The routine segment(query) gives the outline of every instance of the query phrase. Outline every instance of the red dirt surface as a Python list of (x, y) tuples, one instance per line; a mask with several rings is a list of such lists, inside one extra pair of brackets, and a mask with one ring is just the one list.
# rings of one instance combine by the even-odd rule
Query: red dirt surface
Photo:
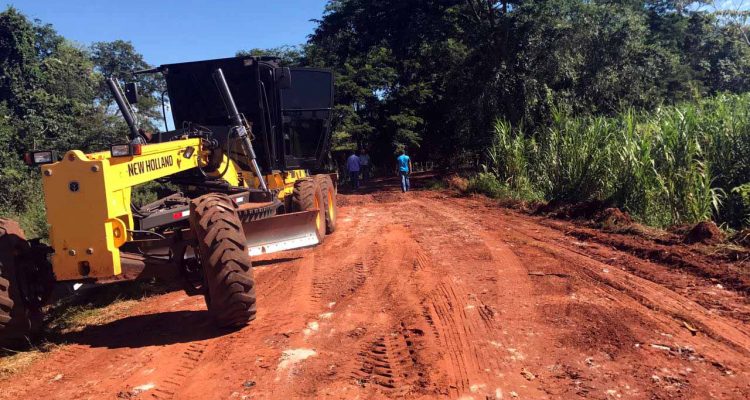
[(724, 235), (714, 222), (710, 221), (704, 221), (695, 225), (688, 233), (685, 238), (685, 242), (689, 244), (695, 243), (716, 244), (723, 242), (725, 239)]
[(750, 303), (748, 299), (748, 262), (712, 258), (704, 248), (663, 242), (625, 234), (606, 233), (564, 221), (533, 217), (503, 208), (483, 197), (461, 198), (446, 192), (399, 193), (393, 181), (366, 193), (341, 195), (337, 231), (319, 247), (272, 255), (255, 262), (259, 312), (253, 324), (233, 333), (213, 329), (201, 298), (174, 292), (144, 300), (136, 314), (108, 324), (93, 326), (64, 338), (68, 344), (0, 383), (0, 399), (44, 398), (67, 399), (254, 399), (331, 398), (596, 399), (750, 399)]
[(625, 226), (632, 225), (634, 222), (630, 215), (616, 208), (607, 208), (597, 217), (597, 221), (602, 227), (607, 228), (612, 228)]

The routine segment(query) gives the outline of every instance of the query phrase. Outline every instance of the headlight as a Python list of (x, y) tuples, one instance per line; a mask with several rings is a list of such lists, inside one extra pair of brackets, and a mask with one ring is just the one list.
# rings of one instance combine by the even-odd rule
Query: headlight
[(57, 156), (55, 151), (33, 151), (25, 155), (25, 160), (26, 164), (31, 166), (36, 165), (50, 164), (56, 161)]
[(192, 146), (188, 146), (185, 150), (183, 154), (184, 158), (189, 159), (191, 158), (195, 151), (195, 150)]
[(135, 155), (140, 155), (142, 151), (141, 144), (118, 144), (116, 145), (112, 145), (110, 149), (112, 157), (125, 157)]

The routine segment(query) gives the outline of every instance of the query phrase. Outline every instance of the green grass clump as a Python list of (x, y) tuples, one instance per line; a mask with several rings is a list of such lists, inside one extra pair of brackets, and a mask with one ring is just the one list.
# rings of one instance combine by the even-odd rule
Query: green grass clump
[(541, 198), (538, 193), (534, 192), (529, 185), (525, 185), (514, 187), (507, 183), (499, 180), (495, 174), (488, 172), (482, 172), (469, 180), (466, 192), (483, 194), (489, 197), (506, 200), (521, 201), (539, 201)]
[(729, 227), (739, 228), (748, 224), (750, 172), (750, 95), (722, 95), (692, 103), (660, 108), (652, 113), (629, 111), (610, 117), (577, 117), (561, 111), (554, 112), (551, 124), (535, 132), (527, 132), (521, 127), (513, 127), (505, 121), (498, 121), (495, 126), (493, 145), (486, 151), (484, 171), (471, 180), (471, 191), (484, 193), (494, 197), (535, 198), (566, 203), (600, 200), (629, 212), (640, 221), (657, 226), (666, 226), (712, 219)]
[(49, 307), (46, 320), (48, 329), (54, 334), (59, 334), (91, 325), (97, 325), (112, 321), (126, 315), (144, 299), (156, 295), (163, 294), (176, 288), (171, 286), (153, 282), (139, 281), (128, 281), (90, 288), (81, 293), (63, 299)]
[(449, 186), (446, 183), (439, 179), (428, 179), (424, 184), (424, 188), (428, 190), (434, 190), (436, 191), (445, 189)]
[(497, 176), (491, 173), (483, 172), (469, 180), (467, 191), (473, 193), (477, 193), (486, 195), (490, 197), (498, 198), (503, 197), (509, 193), (508, 187), (504, 183), (500, 182)]

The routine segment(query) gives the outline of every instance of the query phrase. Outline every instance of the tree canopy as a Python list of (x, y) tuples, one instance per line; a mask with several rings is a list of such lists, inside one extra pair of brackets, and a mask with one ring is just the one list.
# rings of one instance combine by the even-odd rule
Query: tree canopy
[[(30, 20), (14, 8), (10, 7), (0, 14), (0, 70), (4, 71), (0, 78), (0, 186), (5, 188), (0, 194), (0, 210), (4, 213), (23, 213), (40, 194), (35, 171), (27, 168), (22, 162), (22, 154), (33, 149), (54, 149), (62, 152), (72, 149), (87, 151), (99, 151), (114, 143), (126, 141), (126, 126), (111, 103), (103, 77), (112, 75), (123, 77), (132, 70), (149, 67), (129, 42), (120, 41), (95, 43), (89, 48), (69, 41), (59, 35), (51, 25)], [(152, 78), (143, 78), (141, 83), (146, 98), (138, 104), (147, 127), (154, 127), (151, 118), (157, 116), (155, 93), (160, 89), (159, 83)]]
[(458, 160), (478, 154), (490, 143), (493, 122), (499, 118), (530, 128), (547, 126), (553, 109), (560, 108), (583, 114), (611, 115), (626, 108), (648, 109), (723, 92), (747, 92), (750, 48), (730, 24), (696, 6), (694, 1), (646, 0), (612, 1), (550, 0), (519, 1), (469, 0), (425, 0), (401, 1), (331, 0), (306, 48), (305, 63), (335, 68), (337, 75), (337, 114), (336, 145), (340, 148), (371, 147), (385, 155), (404, 145), (418, 151), (419, 157), (440, 160)]

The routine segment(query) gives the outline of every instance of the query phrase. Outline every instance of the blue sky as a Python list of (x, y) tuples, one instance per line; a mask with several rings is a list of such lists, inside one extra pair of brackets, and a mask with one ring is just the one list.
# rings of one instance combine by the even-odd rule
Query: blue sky
[(320, 19), (324, 10), (327, 0), (180, 0), (6, 0), (4, 4), (14, 6), (30, 18), (36, 18), (53, 25), (58, 32), (70, 40), (86, 45), (96, 41), (129, 40), (150, 64), (157, 65), (176, 62), (233, 56), (237, 50), (255, 48), (267, 48), (304, 43), (316, 25), (310, 19)]
[[(233, 56), (237, 50), (255, 48), (267, 48), (304, 43), (316, 25), (310, 19), (320, 19), (328, 0), (93, 0), (5, 0), (5, 5), (12, 5), (32, 19), (37, 18), (54, 26), (61, 35), (86, 46), (95, 41), (130, 40), (150, 64), (157, 65), (176, 62)], [(716, 0), (712, 5), (721, 8), (750, 8), (750, 0)]]
[[(157, 65), (176, 62), (233, 56), (238, 49), (267, 48), (304, 43), (316, 24), (309, 20), (321, 18), (327, 0), (91, 0), (5, 0), (5, 5), (13, 5), (29, 17), (53, 24), (57, 31), (70, 40), (86, 45), (96, 41), (130, 40), (150, 64)], [(742, 3), (747, 10), (750, 0), (718, 0), (713, 4), (725, 8), (735, 8)]]

